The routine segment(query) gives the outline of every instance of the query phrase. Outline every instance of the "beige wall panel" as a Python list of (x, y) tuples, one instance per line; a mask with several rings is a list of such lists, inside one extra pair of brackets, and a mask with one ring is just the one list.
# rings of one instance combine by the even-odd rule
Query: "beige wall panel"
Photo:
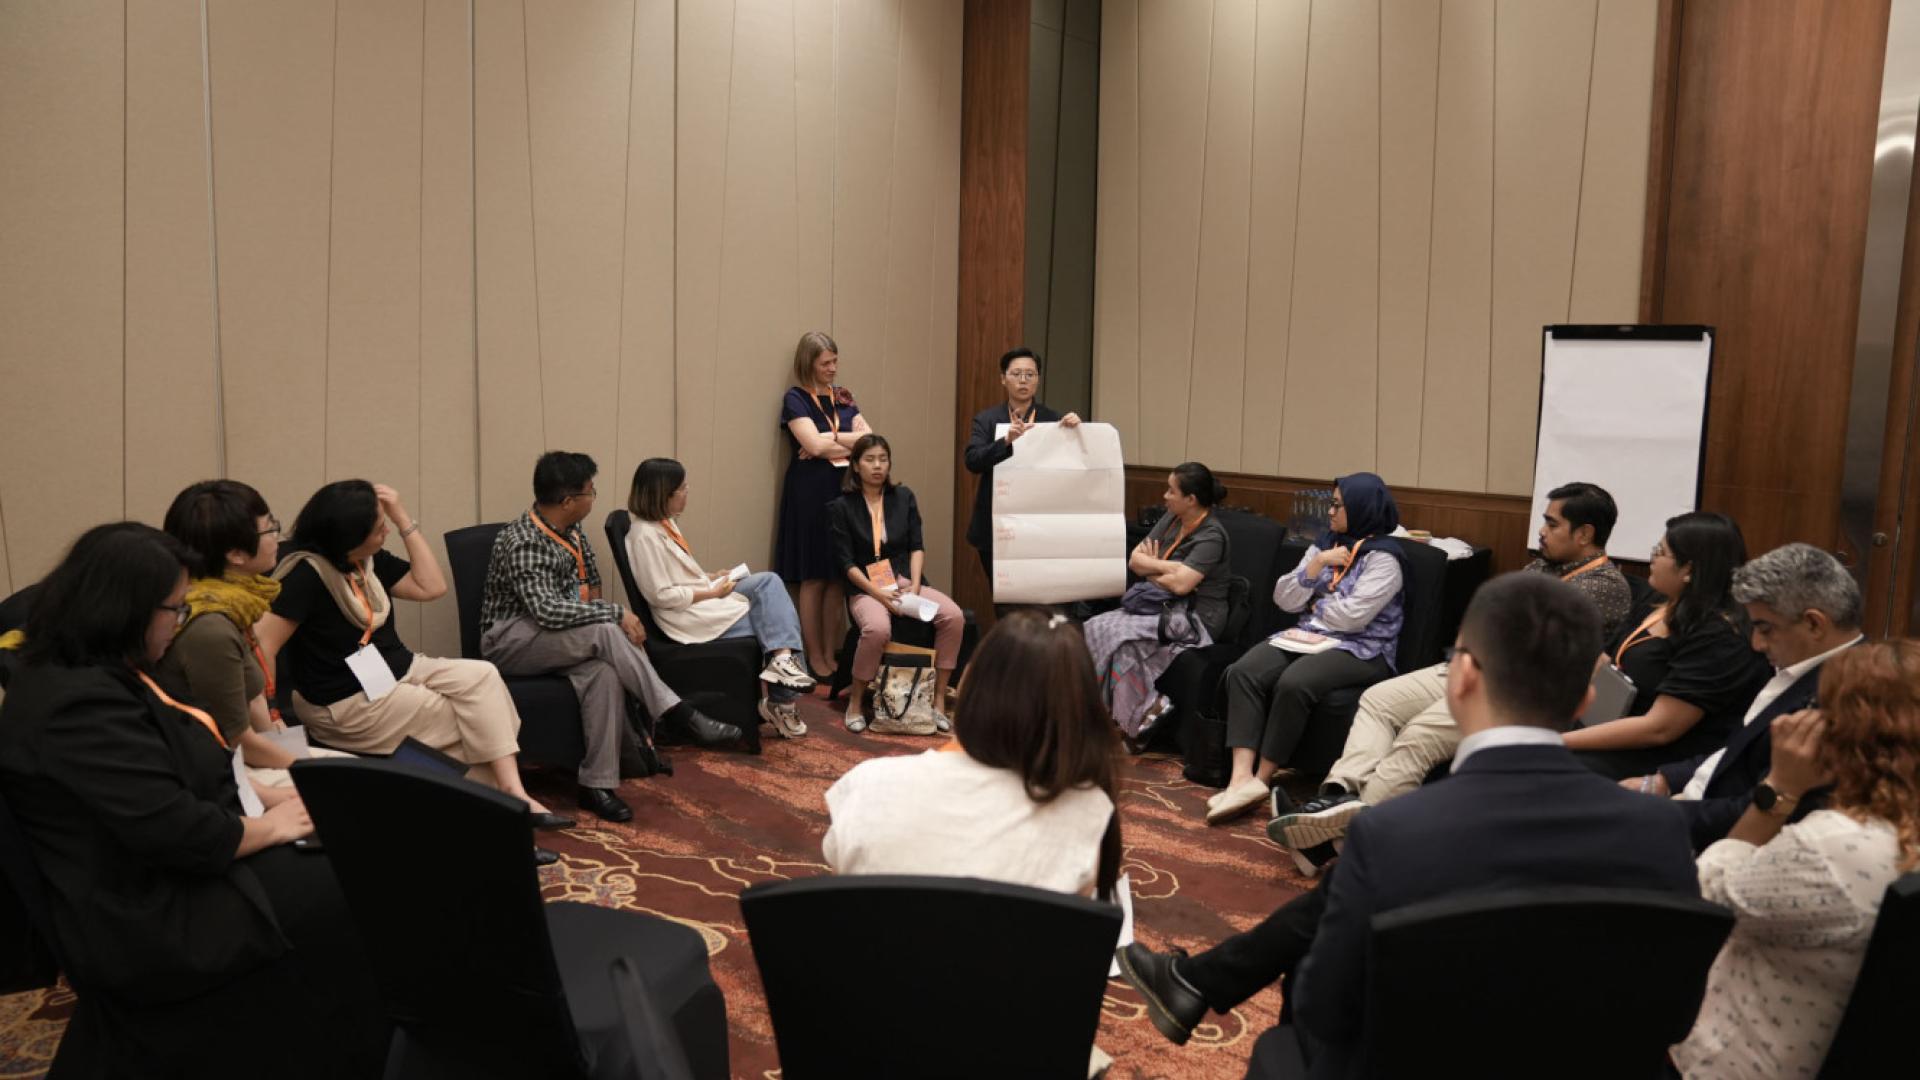
[[(526, 30), (537, 285), (545, 399), (545, 449), (567, 449), (587, 453), (609, 471), (609, 489), (619, 486), (611, 471), (616, 458), (623, 298), (624, 218), (627, 197), (634, 0), (579, 0), (565, 5), (527, 4)], [(520, 469), (530, 474), (530, 458)]]
[(1567, 321), (1572, 284), (1575, 232), (1580, 210), (1582, 159), (1589, 83), (1597, 0), (1502, 0), (1497, 19), (1496, 64), (1494, 290), (1486, 491), (1522, 495), (1531, 491), (1539, 390), (1542, 325)]
[(1475, 492), (1484, 488), (1492, 284), (1494, 0), (1451, 0), (1442, 7), (1436, 119), (1432, 236), (1419, 486)]
[(1327, 477), (1373, 467), (1379, 290), (1379, 10), (1376, 2), (1320, 0), (1313, 5), (1308, 66), (1289, 357), (1281, 436), (1281, 468), (1292, 476)]
[[(421, 409), (418, 425), (420, 488), (411, 503), (444, 567), (444, 533), (474, 523), (478, 517), (474, 310), (471, 55), (467, 0), (425, 0), (422, 102), (419, 349)], [(457, 656), (460, 648), (455, 597), (423, 606), (418, 647), (432, 655)]]
[(854, 392), (875, 431), (892, 436), (918, 418), (902, 414), (895, 404), (886, 338), (889, 261), (888, 230), (891, 200), (895, 195), (895, 136), (900, 74), (901, 5), (899, 0), (851, 0), (837, 5), (837, 117), (835, 159), (833, 336), (842, 349), (840, 380)]
[[(962, 81), (963, 5), (931, 5), (934, 18), (927, 31), (938, 48), (926, 61), (938, 74), (938, 94), (929, 119), (934, 136), (926, 148), (933, 161), (929, 290), (921, 301), (929, 310), (927, 350), (933, 367), (925, 389), (926, 426), (934, 433), (935, 442), (957, 453), (965, 434), (957, 430), (955, 413), (957, 332), (960, 156), (959, 152)], [(953, 581), (952, 527), (953, 474), (945, 470), (926, 482), (929, 500), (938, 499), (938, 506), (922, 509), (928, 520), (928, 569), (945, 586)]]
[(1246, 359), (1248, 296), (1247, 287), (1255, 62), (1255, 0), (1217, 0), (1214, 6), (1203, 172), (1192, 357), (1189, 373), (1187, 457), (1217, 468), (1236, 470), (1240, 467), (1242, 399)]
[(834, 323), (834, 249), (835, 133), (837, 125), (835, 78), (837, 59), (836, 0), (795, 0), (793, 46), (795, 86), (796, 164), (796, 275), (799, 299), (799, 332), (810, 329), (824, 329)]
[(0, 5), (0, 178), (0, 372), (7, 390), (0, 397), (0, 426), (12, 451), (0, 467), (0, 497), (11, 511), (8, 542), (12, 578), (24, 584), (44, 575), (83, 528), (123, 516), (122, 358), (124, 17), (119, 3), (18, 2)]
[(943, 584), (950, 582), (951, 561), (953, 458), (959, 448), (954, 439), (951, 397), (942, 411), (927, 388), (937, 381), (954, 386), (951, 345), (938, 358), (930, 340), (931, 312), (926, 300), (933, 288), (936, 197), (935, 176), (958, 165), (953, 155), (940, 153), (948, 145), (938, 125), (944, 61), (951, 41), (940, 36), (946, 22), (935, 5), (908, 3), (902, 6), (898, 59), (897, 110), (891, 140), (894, 150), (889, 206), (884, 351), (887, 361), (885, 415), (900, 417), (889, 438), (903, 466), (901, 476), (916, 492), (924, 519), (929, 574)]
[(1282, 409), (1288, 371), (1301, 158), (1301, 134), (1304, 121), (1308, 39), (1312, 5), (1309, 0), (1261, 0), (1257, 13), (1253, 123), (1252, 182), (1253, 202), (1250, 215), (1246, 356), (1242, 424), (1241, 469), (1271, 474), (1279, 470)]
[[(732, 4), (682, 5), (678, 17), (676, 131), (675, 347), (676, 453), (703, 492), (718, 492), (711, 486), (721, 306), (722, 249), (730, 149), (731, 84), (734, 56), (734, 14)], [(763, 390), (764, 404), (750, 392), (739, 397), (742, 415), (773, 427), (778, 419), (778, 394)], [(705, 506), (707, 499), (693, 499), (687, 519), (689, 528), (721, 533), (710, 525), (722, 521), (723, 508)]]
[(222, 437), (214, 335), (212, 233), (199, 0), (134, 0), (127, 4), (125, 360), (126, 368), (126, 515), (159, 524), (174, 495), (187, 484), (219, 475)]
[(327, 473), (329, 220), (334, 97), (335, 5), (297, 0), (210, 0), (208, 14), (212, 79), (215, 215), (228, 474), (257, 486), (286, 523), (320, 484), (334, 478)]
[(474, 0), (475, 213), (480, 519), (499, 522), (517, 515), (530, 501), (531, 464), (547, 447), (544, 364), (537, 297), (525, 38), (522, 4), (516, 0)]
[(1144, 359), (1141, 374), (1140, 456), (1148, 463), (1173, 464), (1186, 459), (1188, 391), (1193, 344), (1212, 25), (1213, 3), (1146, 3), (1140, 13), (1139, 101), (1141, 146), (1153, 149), (1141, 155), (1139, 166), (1140, 232), (1140, 353)]
[[(327, 383), (326, 478), (360, 477), (395, 487), (416, 514), (420, 505), (420, 290), (423, 10), (420, 0), (338, 0), (333, 137)], [(422, 605), (408, 604), (399, 609), (399, 629), (404, 638), (418, 642)], [(390, 535), (388, 550), (404, 554), (404, 541)]]
[(1140, 436), (1140, 196), (1139, 0), (1105, 0), (1102, 6), (1099, 117), (1093, 383), (1093, 418), (1117, 426), (1128, 461), (1143, 460)]
[(1649, 121), (1659, 0), (1601, 0), (1593, 50), (1592, 83), (1586, 116), (1586, 137), (1569, 322), (1637, 322), (1649, 148)]
[[(11, 571), (11, 562), (6, 541), (4, 499), (0, 497), (0, 596), (11, 595), (15, 590), (13, 583), (14, 578)], [(30, 578), (23, 576), (21, 580), (23, 585), (29, 582)], [(0, 692), (0, 700), (4, 699), (4, 694)]]
[(615, 458), (602, 464), (602, 490), (611, 493), (598, 504), (593, 531), (599, 541), (598, 523), (607, 512), (624, 505), (634, 467), (647, 457), (674, 455), (677, 429), (674, 398), (674, 87), (675, 71), (674, 0), (636, 0), (632, 38), (632, 82), (628, 118), (624, 269), (618, 421)]
[(1383, 0), (1381, 8), (1381, 94), (1379, 371), (1376, 470), (1391, 484), (1417, 484), (1420, 464), (1423, 377), (1426, 363), (1427, 309), (1434, 200), (1435, 117), (1441, 5), (1430, 0)]
[[(777, 436), (775, 404), (791, 378), (789, 370), (798, 319), (794, 81), (794, 24), (791, 0), (742, 0), (735, 7), (732, 76), (722, 232), (717, 343), (710, 361), (716, 382), (704, 418), (690, 434), (694, 440), (705, 440), (711, 466), (698, 477), (702, 560), (719, 566), (745, 560), (756, 569), (769, 566), (776, 508), (771, 468)], [(876, 355), (857, 368), (861, 377), (881, 362)]]

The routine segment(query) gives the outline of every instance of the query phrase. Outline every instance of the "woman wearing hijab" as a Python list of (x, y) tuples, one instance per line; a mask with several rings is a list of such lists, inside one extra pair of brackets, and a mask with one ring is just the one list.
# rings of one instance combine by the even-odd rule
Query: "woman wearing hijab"
[(1338, 479), (1327, 532), (1308, 549), (1297, 567), (1277, 581), (1273, 601), (1286, 612), (1304, 612), (1296, 626), (1253, 648), (1226, 671), (1228, 745), (1233, 759), (1229, 786), (1209, 800), (1208, 823), (1229, 820), (1267, 798), (1272, 775), (1293, 753), (1318, 702), (1338, 689), (1369, 686), (1394, 675), (1397, 641), (1404, 619), (1404, 554), (1391, 534), (1400, 526), (1397, 506), (1381, 478), (1369, 472)]

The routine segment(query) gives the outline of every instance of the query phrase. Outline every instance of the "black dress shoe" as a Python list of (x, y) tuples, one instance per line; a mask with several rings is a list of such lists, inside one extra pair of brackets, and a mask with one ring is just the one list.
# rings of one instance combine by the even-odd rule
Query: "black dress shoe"
[(1136, 942), (1120, 948), (1116, 954), (1123, 978), (1143, 995), (1152, 1024), (1166, 1037), (1177, 1045), (1184, 1045), (1191, 1036), (1193, 1028), (1209, 1009), (1205, 1001), (1174, 969), (1175, 962), (1186, 957), (1185, 950), (1176, 949), (1167, 954), (1158, 954)]
[(696, 745), (703, 747), (715, 747), (737, 742), (743, 738), (743, 733), (739, 727), (712, 719), (697, 710), (690, 709), (682, 721), (684, 727)]
[(578, 793), (578, 802), (582, 808), (609, 822), (624, 823), (632, 819), (633, 813), (630, 807), (613, 790), (580, 786)]
[(547, 849), (537, 847), (533, 848), (533, 860), (536, 867), (553, 865), (559, 861), (560, 857), (557, 852)]
[(573, 828), (576, 823), (574, 819), (550, 812), (530, 812), (529, 817), (534, 829), (561, 830)]

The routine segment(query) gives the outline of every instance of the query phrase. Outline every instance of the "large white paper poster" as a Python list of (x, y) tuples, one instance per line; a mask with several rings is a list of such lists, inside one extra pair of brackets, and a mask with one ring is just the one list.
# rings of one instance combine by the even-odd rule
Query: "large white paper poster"
[(1118, 431), (1108, 424), (1084, 423), (1069, 429), (1052, 423), (1035, 425), (1013, 444), (1014, 455), (993, 469), (993, 589), (996, 602), (1047, 604), (1119, 596), (1125, 588), (1124, 466)]

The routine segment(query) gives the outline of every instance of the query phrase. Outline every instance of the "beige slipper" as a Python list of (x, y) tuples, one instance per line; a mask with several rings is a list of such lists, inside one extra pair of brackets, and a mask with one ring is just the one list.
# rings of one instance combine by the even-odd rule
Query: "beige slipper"
[(1268, 798), (1270, 789), (1265, 781), (1252, 779), (1238, 786), (1228, 788), (1209, 807), (1206, 819), (1209, 824), (1216, 824), (1237, 817)]

